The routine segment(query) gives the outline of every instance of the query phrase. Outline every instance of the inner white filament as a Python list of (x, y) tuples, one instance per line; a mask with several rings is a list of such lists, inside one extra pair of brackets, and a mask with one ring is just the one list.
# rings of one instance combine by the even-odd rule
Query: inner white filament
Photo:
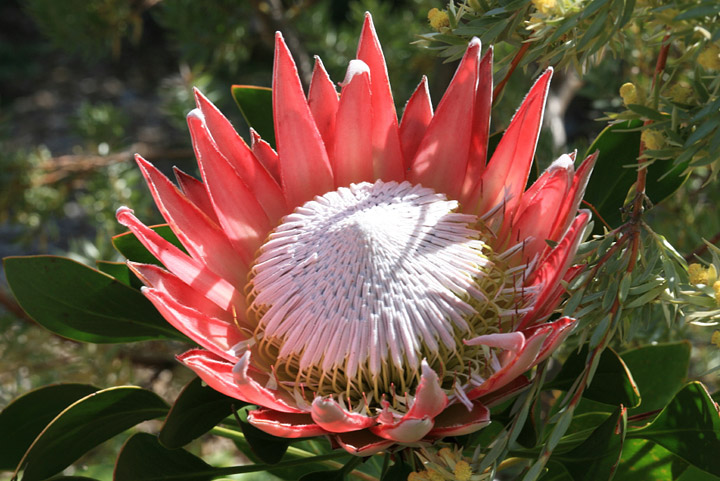
[(378, 376), (389, 358), (397, 368), (419, 366), (423, 355), (454, 350), (459, 342), (454, 332), (469, 332), (467, 319), (476, 313), (470, 302), (486, 299), (476, 283), (490, 262), (484, 253), (486, 246), (473, 226), (478, 222), (475, 216), (456, 213), (457, 202), (420, 185), (378, 181), (351, 185), (315, 198), (290, 214), (261, 247), (252, 273), (251, 290), (251, 310), (260, 313), (257, 332), (262, 339), (278, 347), (277, 360), (295, 358), (300, 371), (312, 368), (326, 372), (340, 368), (351, 379), (360, 370), (369, 370), (372, 376)]

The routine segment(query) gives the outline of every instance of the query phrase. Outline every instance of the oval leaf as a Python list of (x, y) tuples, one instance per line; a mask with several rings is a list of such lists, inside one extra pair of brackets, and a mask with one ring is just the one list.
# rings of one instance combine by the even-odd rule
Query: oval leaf
[(166, 403), (154, 393), (134, 386), (111, 388), (91, 394), (75, 402), (59, 414), (40, 434), (27, 451), (18, 466), (16, 473), (24, 468), (23, 481), (41, 481), (59, 472), (74, 462), (89, 450), (138, 423), (166, 415), (168, 408)]
[[(127, 259), (135, 262), (160, 265), (160, 263), (142, 244), (135, 235), (128, 231), (122, 234), (117, 235), (112, 238), (112, 243), (116, 250), (120, 253)], [(163, 238), (185, 252), (187, 252), (177, 237), (167, 224), (159, 224), (150, 228)]]
[(163, 447), (155, 436), (145, 433), (137, 433), (128, 439), (117, 459), (113, 479), (115, 481), (208, 481), (223, 474), (223, 471), (207, 464), (199, 458), (182, 449), (170, 450)]
[(229, 416), (237, 409), (245, 405), (242, 401), (226, 396), (203, 384), (201, 378), (196, 378), (187, 384), (176, 400), (167, 417), (159, 435), (159, 441), (164, 446), (171, 449), (183, 446), (212, 429), (217, 423)]
[(83, 384), (60, 384), (47, 386), (31, 391), (15, 400), (0, 412), (0, 433), (13, 433), (12, 436), (0, 436), (0, 471), (7, 470), (14, 470), (21, 460), (25, 452), (50, 421), (71, 404), (98, 390), (95, 386)]
[(3, 260), (8, 283), (19, 304), (29, 316), (44, 327), (64, 337), (84, 342), (103, 343), (129, 342), (154, 339), (187, 339), (167, 323), (148, 300), (137, 290), (129, 287), (107, 275), (70, 259), (53, 256), (30, 256), (26, 257), (8, 257)]

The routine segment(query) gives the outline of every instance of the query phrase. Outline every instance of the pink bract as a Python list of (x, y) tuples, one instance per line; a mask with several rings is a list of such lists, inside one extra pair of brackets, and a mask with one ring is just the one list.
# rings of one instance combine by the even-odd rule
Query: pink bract
[[(580, 270), (571, 264), (590, 214), (578, 210), (595, 158), (590, 156), (575, 170), (573, 156), (561, 156), (525, 191), (542, 121), (552, 69), (545, 71), (531, 88), (491, 158), (487, 160), (492, 90), (492, 48), (481, 56), (479, 40), (472, 40), (445, 95), (434, 113), (425, 77), (409, 100), (398, 124), (383, 54), (368, 13), (360, 37), (357, 59), (350, 63), (340, 96), (318, 59), (306, 98), (294, 63), (282, 36), (277, 33), (273, 81), (273, 106), (277, 152), (253, 131), (249, 147), (215, 106), (196, 91), (197, 108), (187, 116), (202, 181), (177, 170), (179, 188), (141, 157), (136, 158), (158, 208), (187, 251), (187, 255), (140, 222), (129, 208), (121, 207), (116, 215), (166, 268), (130, 262), (130, 267), (146, 285), (143, 292), (170, 323), (201, 346), (178, 357), (216, 391), (258, 406), (248, 417), (250, 423), (269, 434), (290, 438), (326, 435), (349, 452), (365, 456), (398, 445), (416, 445), (475, 431), (490, 423), (488, 407), (523, 389), (529, 382), (524, 373), (549, 356), (571, 331), (575, 320), (565, 317), (546, 323), (564, 293), (561, 282), (572, 279)], [(271, 295), (260, 287), (297, 270), (293, 237), (282, 237), (289, 228), (312, 229), (303, 220), (340, 197), (371, 195), (375, 190), (394, 199), (405, 196), (410, 210), (419, 197), (445, 209), (435, 225), (421, 225), (433, 242), (441, 224), (452, 231), (441, 251), (428, 253), (427, 261), (462, 265), (451, 275), (430, 267), (429, 282), (446, 282), (434, 292), (389, 282), (397, 270), (381, 271), (382, 279), (358, 277), (338, 297), (359, 305), (356, 319), (311, 316), (327, 300), (282, 290), (272, 294), (286, 303), (263, 301)], [(388, 300), (402, 299), (407, 292), (419, 298), (395, 309), (412, 318), (400, 326)], [(316, 264), (331, 255), (318, 245), (316, 254), (296, 261)], [(348, 274), (330, 269), (328, 279), (347, 279)], [(419, 272), (404, 283), (425, 282), (424, 273)], [(398, 296), (386, 297), (386, 286), (401, 290)], [(361, 314), (372, 310), (375, 330)], [(447, 315), (432, 316), (439, 306), (447, 306)], [(479, 257), (468, 263), (453, 254)], [(349, 293), (364, 287), (360, 301)], [(329, 343), (313, 338), (328, 333)], [(283, 324), (296, 314), (296, 325)]]

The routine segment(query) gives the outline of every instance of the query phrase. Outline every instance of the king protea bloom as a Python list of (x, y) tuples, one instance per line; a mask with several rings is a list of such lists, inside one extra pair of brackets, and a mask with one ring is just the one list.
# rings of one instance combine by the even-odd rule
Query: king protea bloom
[(490, 423), (488, 406), (523, 388), (529, 382), (524, 373), (550, 355), (571, 330), (574, 320), (565, 317), (546, 323), (564, 293), (562, 285), (579, 271), (571, 264), (590, 214), (578, 209), (594, 159), (588, 159), (575, 171), (571, 155), (559, 158), (525, 191), (541, 123), (552, 69), (543, 73), (527, 95), (489, 161), (487, 157), (492, 89), (492, 48), (482, 55), (479, 40), (471, 41), (448, 89), (434, 114), (425, 78), (411, 97), (398, 124), (384, 59), (370, 16), (366, 16), (355, 61), (351, 61), (339, 95), (319, 59), (306, 98), (293, 60), (281, 34), (276, 35), (272, 93), (277, 152), (254, 132), (249, 147), (215, 106), (196, 91), (197, 108), (187, 116), (202, 181), (176, 170), (179, 188), (143, 158), (136, 158), (160, 211), (185, 248), (184, 253), (143, 224), (124, 206), (116, 215), (164, 266), (129, 263), (146, 285), (143, 292), (170, 323), (204, 348), (192, 350), (178, 357), (216, 391), (258, 406), (248, 416), (249, 423), (272, 435), (295, 438), (325, 435), (351, 453), (366, 456), (396, 445), (418, 445), (444, 437), (471, 433)]

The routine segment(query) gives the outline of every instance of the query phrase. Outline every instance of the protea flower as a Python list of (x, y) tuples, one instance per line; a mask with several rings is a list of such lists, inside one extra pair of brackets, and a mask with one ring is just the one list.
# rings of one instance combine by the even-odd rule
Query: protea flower
[(574, 321), (566, 317), (546, 323), (563, 293), (561, 282), (578, 273), (571, 263), (590, 214), (577, 211), (594, 159), (587, 159), (575, 173), (572, 157), (563, 155), (525, 192), (552, 70), (543, 72), (519, 108), (491, 159), (487, 161), (492, 82), (492, 48), (481, 57), (479, 40), (472, 40), (435, 114), (424, 78), (408, 102), (398, 124), (382, 50), (368, 14), (359, 41), (357, 60), (351, 61), (339, 95), (318, 59), (306, 98), (284, 38), (277, 33), (273, 79), (273, 104), (277, 153), (253, 131), (251, 147), (240, 138), (226, 118), (200, 93), (196, 93), (197, 108), (187, 116), (202, 181), (176, 170), (179, 189), (146, 160), (136, 157), (158, 207), (188, 253), (182, 252), (141, 223), (126, 206), (116, 215), (167, 268), (133, 263), (129, 264), (146, 285), (143, 291), (170, 323), (206, 349), (194, 349), (178, 357), (215, 390), (258, 406), (247, 419), (268, 434), (290, 438), (326, 435), (351, 453), (365, 456), (396, 445), (419, 445), (442, 437), (474, 432), (489, 423), (489, 406), (529, 383), (523, 374), (549, 355), (570, 331)]

